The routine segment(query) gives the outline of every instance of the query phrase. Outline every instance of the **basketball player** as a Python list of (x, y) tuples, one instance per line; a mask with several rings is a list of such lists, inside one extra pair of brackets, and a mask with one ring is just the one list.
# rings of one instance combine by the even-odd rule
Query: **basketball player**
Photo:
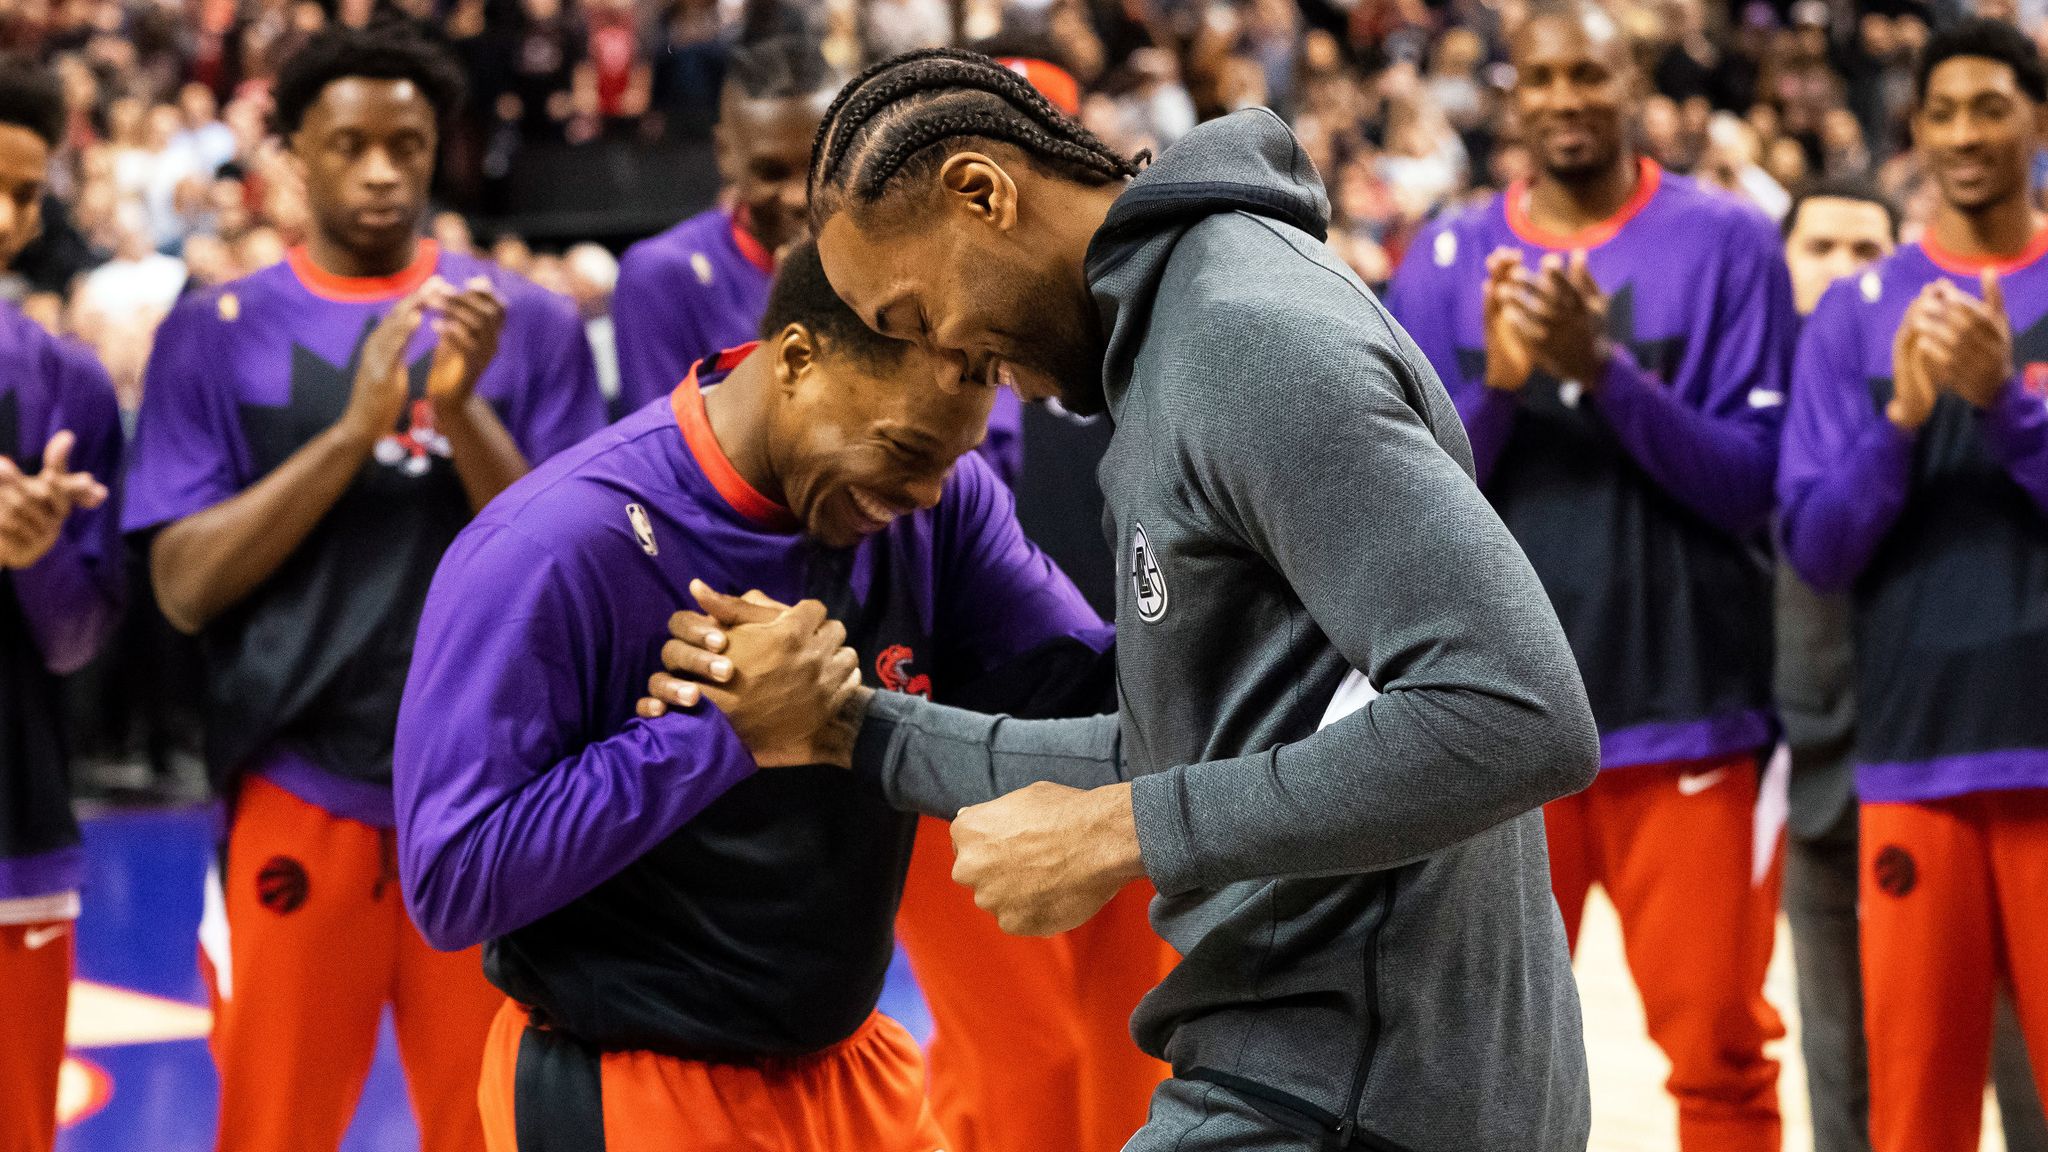
[[(839, 81), (812, 40), (783, 36), (737, 48), (729, 61), (713, 142), (723, 191), (720, 204), (628, 249), (623, 258), (613, 310), (619, 348), (621, 388), (617, 411), (626, 415), (671, 392), (692, 365), (754, 338), (772, 281), (776, 251), (805, 232), (805, 180), (818, 123)], [(1014, 397), (999, 399), (982, 452), (1012, 485), (1022, 465), (1021, 412)], [(1078, 88), (1069, 74), (1044, 62), (1032, 61), (1049, 83), (1072, 96), (1078, 112)]]
[(208, 659), (208, 769), (231, 803), (227, 838), (202, 932), (215, 998), (223, 1151), (337, 1148), (374, 1055), (380, 1012), (390, 1004), (426, 1152), (482, 1147), (474, 1095), (484, 1038), (499, 1001), (474, 951), (443, 956), (408, 921), (397, 881), (390, 782), (392, 736), (420, 609), (440, 555), (471, 515), (539, 460), (603, 427), (594, 364), (572, 305), (477, 260), (443, 253), (417, 236), (434, 162), (438, 118), (452, 111), (462, 88), (453, 63), (414, 33), (393, 29), (323, 32), (282, 68), (276, 87), (277, 122), (304, 174), (313, 224), (307, 244), (252, 277), (186, 297), (163, 324), (150, 360), (123, 523), (149, 539), (152, 582), (168, 619), (199, 637)]
[[(86, 349), (54, 338), (10, 304), (0, 308), (0, 579), (0, 844), (0, 1041), (0, 1149), (47, 1152), (54, 1147), (58, 1090), (83, 862), (55, 680), (89, 661), (117, 623), (123, 588), (117, 518), (103, 482), (116, 476), (122, 437), (114, 395), (106, 373)], [(66, 106), (56, 80), (38, 65), (0, 59), (0, 264), (9, 264), (39, 234), (48, 160), (63, 138)]]
[[(928, 1059), (934, 1109), (956, 1152), (1116, 1152), (1145, 1117), (1147, 1100), (1166, 1068), (1132, 1046), (1126, 1023), (1138, 1000), (1172, 965), (1172, 956), (1144, 915), (1149, 892), (1138, 883), (1089, 924), (1053, 942), (1009, 937), (951, 879), (953, 856), (945, 822), (927, 818), (905, 884), (898, 931), (935, 1023)], [(721, 166), (737, 209), (715, 208), (628, 250), (615, 309), (627, 379), (641, 378), (637, 407), (669, 392), (695, 362), (753, 338), (769, 288), (770, 253), (802, 231), (806, 174), (817, 124), (835, 82), (814, 43), (782, 38), (737, 50), (725, 91), (717, 137)], [(981, 454), (1012, 485), (1021, 465), (1021, 406), (1013, 393), (998, 393)], [(1070, 115), (1078, 114), (1078, 85), (1067, 71), (1043, 59), (1005, 60)]]
[(2048, 83), (2034, 45), (2007, 24), (1973, 19), (1933, 38), (1919, 64), (1912, 132), (1940, 197), (1924, 239), (1827, 291), (1801, 336), (1779, 488), (1786, 557), (1817, 590), (1849, 589), (1853, 604), (1864, 992), (1870, 1063), (1872, 1145), (1883, 1152), (1950, 1152), (1977, 1147), (1995, 986), (2007, 978), (2029, 1049), (2048, 1053), (2048, 921), (2039, 913), (2048, 882), (2048, 720), (2033, 689), (2048, 669), (2048, 408), (2048, 242), (2029, 171)]
[[(892, 802), (955, 818), (956, 875), (1010, 932), (1049, 934), (1085, 921), (1139, 874), (1157, 885), (1153, 920), (1185, 959), (1139, 1007), (1133, 1035), (1174, 1064), (1131, 1151), (1447, 1148), (1584, 1149), (1590, 1120), (1577, 1003), (1547, 876), (1538, 807), (1591, 781), (1597, 741), (1567, 644), (1532, 570), (1474, 485), (1458, 418), (1422, 355), (1322, 241), (1328, 202), (1311, 164), (1279, 118), (1255, 109), (1198, 126), (1140, 174), (1008, 70), (971, 53), (928, 49), (881, 62), (847, 87), (826, 117), (812, 171), (811, 224), (834, 289), (873, 329), (924, 347), (940, 371), (929, 401), (1010, 385), (1024, 397), (1112, 415), (1117, 433), (1100, 470), (1120, 566), (1117, 655), (1120, 714), (1072, 722), (993, 718), (863, 688), (843, 701), (818, 689), (821, 658), (797, 645), (731, 646), (733, 690), (699, 689), (765, 746), (796, 739), (818, 759), (879, 777)], [(678, 650), (663, 660), (689, 674), (697, 657)]]
[[(659, 663), (669, 605), (689, 602), (694, 581), (752, 587), (802, 606), (729, 637), (734, 659), (776, 632), (834, 658), (831, 688), (864, 678), (874, 688), (1024, 714), (1090, 714), (1113, 701), (1107, 627), (1016, 524), (1009, 492), (977, 456), (994, 392), (979, 389), (936, 398), (899, 381), (931, 370), (915, 347), (875, 336), (836, 299), (808, 242), (787, 251), (768, 304), (762, 340), (696, 365), (678, 389), (516, 485), (456, 542), (434, 583), (401, 721), (397, 762), (402, 870), (414, 913), (433, 942), (452, 949), (489, 939), (487, 970), (509, 997), (491, 1037), (481, 1096), (492, 1152), (562, 1148), (919, 1152), (951, 1147), (933, 1119), (918, 1050), (900, 1026), (873, 1013), (893, 949), (891, 929), (918, 821), (891, 809), (871, 782), (792, 756), (708, 709), (635, 717), (634, 701)], [(1034, 1126), (1033, 1116), (979, 1116), (987, 1127)], [(1031, 1052), (1032, 1036), (970, 1037)], [(1072, 1110), (1072, 1098), (1032, 1102)]]

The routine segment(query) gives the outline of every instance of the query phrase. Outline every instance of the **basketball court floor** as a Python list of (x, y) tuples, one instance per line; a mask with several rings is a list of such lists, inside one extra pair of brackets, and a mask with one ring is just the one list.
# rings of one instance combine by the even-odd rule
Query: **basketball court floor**
[[(84, 825), (89, 865), (69, 1028), (72, 1056), (65, 1067), (59, 1152), (207, 1152), (212, 1148), (216, 1088), (204, 1041), (209, 1021), (195, 948), (204, 870), (213, 832), (210, 811), (197, 807), (97, 815)], [(1627, 979), (1611, 907), (1597, 897), (1589, 906), (1579, 965), (1594, 1083), (1593, 1152), (1674, 1152), (1674, 1114), (1660, 1087), (1668, 1066), (1642, 1034), (1641, 1007)], [(344, 1152), (409, 1152), (418, 1146), (388, 1026)], [(1781, 1087), (1789, 1152), (1810, 1149), (1789, 962), (1782, 929), (1768, 991), (1794, 1033), (1779, 1052), (1787, 1069)], [(908, 969), (898, 956), (881, 1007), (923, 1038), (930, 1021)], [(1985, 1149), (2004, 1150), (1988, 1102)]]

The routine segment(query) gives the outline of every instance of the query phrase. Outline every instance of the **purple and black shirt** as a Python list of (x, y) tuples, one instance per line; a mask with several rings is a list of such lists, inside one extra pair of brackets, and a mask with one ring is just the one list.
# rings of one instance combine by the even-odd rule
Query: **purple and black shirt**
[[(1574, 649), (1601, 734), (1603, 768), (1686, 760), (1759, 749), (1770, 741), (1771, 579), (1765, 529), (1772, 506), (1777, 443), (1796, 322), (1777, 230), (1759, 211), (1643, 159), (1637, 193), (1617, 217), (1573, 236), (1547, 235), (1526, 217), (1526, 187), (1516, 185), (1484, 207), (1440, 222), (1417, 239), (1391, 287), (1386, 303), (1435, 366), (1466, 424), (1482, 486), (1541, 577)], [(1595, 281), (1610, 295), (1608, 321), (1614, 353), (1598, 382), (1562, 382), (1539, 372), (1518, 395), (1484, 386), (1483, 295), (1488, 254), (1502, 247), (1519, 249), (1531, 270), (1544, 255), (1584, 249)]]
[[(423, 240), (414, 264), (392, 277), (353, 280), (324, 273), (299, 249), (278, 265), (182, 300), (161, 327), (149, 362), (122, 523), (129, 532), (148, 532), (226, 501), (253, 484), (334, 423), (346, 408), (363, 342), (391, 305), (437, 273), (458, 287), (474, 276), (488, 277), (507, 304), (507, 317), (497, 353), (476, 384), (529, 461), (537, 463), (604, 427), (603, 405), (583, 328), (570, 302), (483, 261), (445, 253)], [(414, 402), (342, 496), (281, 569), (200, 633), (207, 664), (207, 760), (216, 783), (225, 787), (237, 772), (254, 771), (335, 815), (389, 828), (391, 742), (420, 608), (440, 556), (472, 514), (423, 391), (435, 338), (425, 325), (408, 353)]]
[[(934, 509), (906, 516), (852, 548), (833, 551), (803, 535), (791, 515), (740, 477), (712, 434), (695, 370), (679, 388), (519, 481), (462, 532), (435, 578), (401, 715), (396, 766), (401, 872), (412, 915), (430, 941), (448, 949), (487, 940), (486, 974), (546, 1022), (604, 1050), (646, 1049), (697, 1059), (740, 1061), (812, 1053), (852, 1033), (873, 1008), (891, 954), (893, 922), (916, 820), (889, 807), (871, 780), (830, 766), (760, 770), (722, 715), (709, 705), (647, 721), (634, 712), (692, 578), (732, 592), (755, 587), (784, 602), (817, 597), (845, 624), (870, 686), (1017, 714), (1100, 711), (1109, 699), (1109, 630), (1062, 573), (1018, 529), (1010, 494), (977, 456), (962, 458)], [(701, 386), (711, 387), (744, 356), (742, 348), (706, 364)], [(1093, 677), (1092, 699), (1052, 701)]]
[(2020, 258), (1997, 265), (2014, 336), (2015, 375), (1985, 410), (1942, 392), (1927, 423), (1913, 434), (1899, 429), (1884, 414), (1892, 393), (1892, 343), (1906, 309), (1926, 285), (1945, 277), (1976, 297), (1983, 264), (1947, 254), (1931, 242), (1903, 247), (1878, 266), (1832, 286), (1808, 320), (1799, 344), (1779, 485), (1784, 553), (1798, 572), (1817, 588), (1851, 590), (1858, 716), (1854, 752), (1859, 797), (1866, 802), (1926, 801), (1980, 791), (2048, 787), (2048, 712), (2039, 703), (2048, 675), (2048, 307), (2048, 230)]

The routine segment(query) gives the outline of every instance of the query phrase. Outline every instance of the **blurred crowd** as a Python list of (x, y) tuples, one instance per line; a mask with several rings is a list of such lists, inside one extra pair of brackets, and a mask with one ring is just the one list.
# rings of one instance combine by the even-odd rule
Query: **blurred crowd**
[[(447, 41), (469, 71), (470, 99), (445, 134), (434, 233), (449, 249), (487, 248), (500, 262), (580, 301), (606, 360), (605, 310), (617, 264), (596, 244), (537, 254), (515, 235), (473, 235), (493, 182), (512, 178), (520, 149), (702, 137), (714, 117), (729, 48), (743, 37), (800, 29), (823, 38), (829, 60), (843, 69), (908, 48), (954, 42), (1055, 59), (1081, 80), (1086, 123), (1114, 147), (1162, 150), (1202, 119), (1247, 106), (1269, 105), (1291, 121), (1329, 184), (1336, 219), (1331, 241), (1368, 282), (1383, 284), (1419, 225), (1447, 204), (1486, 194), (1528, 171), (1529, 161), (1503, 97), (1511, 78), (1503, 35), (1526, 0), (832, 0), (767, 5), (743, 0), (0, 0), (0, 48), (52, 62), (70, 100), (70, 134), (54, 168), (46, 234), (18, 265), (9, 290), (35, 318), (98, 349), (132, 412), (154, 323), (183, 290), (232, 279), (276, 260), (305, 228), (304, 191), (270, 123), (269, 88), (279, 62), (318, 27), (400, 16), (421, 22)], [(1699, 0), (1612, 0), (1653, 88), (1644, 94), (1644, 149), (1671, 169), (1698, 174), (1781, 215), (1801, 188), (1820, 177), (1870, 176), (1906, 210), (1905, 239), (1915, 237), (1928, 200), (1903, 136), (1915, 50), (1966, 1), (1753, 0), (1739, 7)], [(2048, 28), (2043, 0), (1976, 0), (1979, 12), (2012, 21), (2037, 38)]]

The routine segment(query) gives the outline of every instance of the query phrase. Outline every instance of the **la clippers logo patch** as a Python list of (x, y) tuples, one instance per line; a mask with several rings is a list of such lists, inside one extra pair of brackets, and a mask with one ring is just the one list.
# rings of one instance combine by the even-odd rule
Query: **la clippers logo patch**
[(932, 688), (929, 676), (925, 674), (910, 675), (908, 668), (915, 658), (913, 650), (906, 645), (892, 645), (885, 649), (876, 659), (876, 675), (883, 687), (888, 690), (930, 699)]
[(628, 518), (640, 546), (649, 557), (658, 556), (659, 550), (650, 519), (644, 507), (638, 503), (630, 503), (625, 507)]
[(1141, 620), (1147, 623), (1156, 623), (1165, 616), (1169, 605), (1169, 596), (1166, 583), (1142, 524), (1134, 525), (1132, 544), (1130, 576), (1135, 600)]
[(1917, 865), (1911, 854), (1903, 848), (1896, 845), (1887, 845), (1879, 851), (1874, 861), (1874, 874), (1878, 889), (1890, 896), (1901, 899), (1913, 891), (1917, 884)]
[(257, 874), (256, 883), (259, 902), (266, 908), (279, 915), (289, 915), (302, 907), (309, 895), (310, 881), (303, 864), (294, 858), (280, 855), (272, 857)]

